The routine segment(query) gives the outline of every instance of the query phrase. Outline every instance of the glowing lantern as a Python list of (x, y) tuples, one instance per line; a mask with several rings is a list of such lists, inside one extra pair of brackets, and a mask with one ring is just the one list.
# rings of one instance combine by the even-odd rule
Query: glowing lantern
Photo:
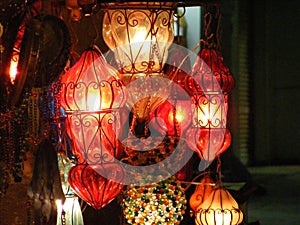
[[(68, 181), (70, 185), (76, 194), (87, 203), (94, 208), (98, 210), (104, 207), (110, 203), (114, 199), (118, 196), (123, 189), (124, 175), (122, 168), (118, 164), (110, 163), (98, 165), (77, 165), (71, 168), (68, 175)], [(105, 177), (101, 175), (101, 174), (105, 174)]]
[[(192, 78), (188, 74), (181, 70), (177, 71), (175, 66), (171, 65), (168, 65), (167, 74), (172, 81), (169, 85), (171, 92), (168, 100), (160, 104), (155, 110), (151, 112), (150, 116), (151, 124), (155, 130), (163, 134), (174, 136), (179, 136), (187, 130), (191, 123), (192, 106), (192, 102), (189, 95), (190, 90), (187, 88), (188, 84)], [(176, 65), (181, 63), (174, 60), (173, 61)], [(178, 52), (173, 52), (176, 54)]]
[(193, 128), (189, 130), (188, 138), (191, 138), (190, 147), (197, 152), (200, 158), (203, 158), (208, 161), (211, 161), (222, 153), (227, 150), (231, 142), (231, 137), (230, 132), (226, 129), (228, 105), (228, 93), (233, 87), (233, 79), (228, 69), (224, 64), (220, 55), (218, 52), (210, 49), (202, 49), (199, 53), (196, 61), (192, 69), (192, 77), (199, 83), (201, 88), (195, 87), (194, 86), (190, 87), (194, 91), (193, 98), (194, 102), (193, 121)]
[(237, 203), (228, 191), (224, 188), (216, 188), (210, 195), (201, 205), (197, 210), (196, 217), (196, 222), (200, 225), (237, 225), (243, 222), (243, 213), (239, 208)]
[(114, 68), (107, 64), (104, 58), (95, 47), (84, 52), (79, 60), (62, 78), (62, 84), (61, 105), (65, 110), (67, 114), (67, 131), (74, 143), (73, 152), (78, 159), (80, 163), (86, 162), (90, 164), (102, 163), (105, 157), (105, 161), (110, 161), (121, 155), (121, 151), (120, 144), (118, 140), (118, 130), (120, 129), (119, 110), (124, 104), (125, 98), (125, 94), (124, 89), (117, 77), (117, 73)]
[(171, 101), (165, 101), (154, 110), (150, 115), (151, 124), (155, 130), (159, 131), (160, 133), (165, 134), (172, 136), (178, 136), (187, 129), (190, 124), (191, 110), (191, 102), (187, 100), (175, 100)]
[(122, 152), (121, 146), (118, 140), (118, 131), (120, 127), (119, 110), (124, 104), (125, 98), (125, 93), (123, 87), (118, 79), (116, 70), (107, 63), (99, 50), (95, 47), (85, 51), (77, 63), (64, 74), (61, 81), (62, 82), (61, 105), (65, 110), (67, 115), (66, 125), (67, 131), (74, 143), (72, 151), (77, 158), (79, 164), (71, 168), (69, 172), (68, 181), (75, 193), (81, 198), (96, 209), (100, 209), (106, 205), (111, 201), (119, 194), (123, 187), (121, 183), (123, 176), (119, 179), (120, 183), (110, 180), (110, 178), (117, 176), (123, 172), (121, 167), (114, 163), (115, 158), (120, 156)]
[(116, 59), (122, 72), (122, 80), (126, 81), (126, 76), (130, 76), (129, 79), (134, 75), (141, 76), (152, 74), (157, 75), (161, 74), (163, 69), (164, 64), (168, 56), (168, 49), (174, 38), (173, 28), (172, 24), (173, 18), (172, 3), (154, 3), (141, 2), (139, 3), (128, 3), (118, 8), (118, 4), (109, 6), (111, 7), (105, 12), (103, 20), (103, 36), (104, 40), (110, 49), (114, 51)]
[[(139, 79), (141, 82), (128, 88), (130, 92), (127, 105), (132, 111), (134, 116), (141, 121), (147, 119), (149, 115), (164, 99), (156, 95), (162, 94), (166, 95), (167, 89), (161, 89), (161, 87), (165, 87), (166, 85), (151, 79), (152, 77), (163, 76), (163, 68), (168, 56), (168, 49), (174, 39), (173, 26), (173, 2), (164, 3), (156, 2), (151, 3), (147, 2), (128, 2), (125, 4), (111, 3), (105, 12), (103, 20), (103, 29), (102, 33), (105, 42), (113, 52), (119, 68), (121, 79), (126, 86), (132, 81)], [(147, 95), (141, 95), (141, 89)]]
[(202, 178), (199, 185), (197, 185), (195, 190), (193, 194), (191, 196), (189, 200), (189, 202), (191, 209), (195, 212), (196, 212), (198, 208), (210, 195), (214, 189), (214, 185), (215, 183), (210, 176), (207, 175)]
[(215, 94), (207, 95), (200, 94), (194, 96), (195, 106), (193, 113), (193, 127), (188, 130), (188, 136), (192, 141), (188, 142), (191, 148), (197, 152), (199, 157), (209, 161), (213, 160), (222, 153), (229, 147), (231, 141), (231, 137), (230, 132), (226, 129), (227, 101), (226, 103), (223, 94)]

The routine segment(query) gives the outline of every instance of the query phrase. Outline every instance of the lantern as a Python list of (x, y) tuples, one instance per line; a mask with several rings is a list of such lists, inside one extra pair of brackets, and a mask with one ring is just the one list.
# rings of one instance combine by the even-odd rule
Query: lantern
[[(184, 71), (175, 66), (180, 64), (183, 59), (183, 56), (179, 54), (182, 53), (181, 49), (173, 48), (171, 50), (174, 55), (171, 55), (168, 60), (170, 64), (168, 65), (166, 73), (172, 82), (169, 86), (171, 91), (170, 95), (168, 98), (168, 100), (160, 104), (155, 110), (151, 112), (150, 116), (151, 124), (155, 130), (163, 134), (174, 136), (181, 136), (188, 128), (191, 124), (191, 113), (192, 104), (190, 96), (190, 91), (187, 87), (189, 81), (193, 78)], [(185, 63), (184, 67), (186, 71), (189, 63)]]
[(214, 189), (215, 182), (212, 179), (208, 174), (201, 179), (200, 184), (196, 186), (196, 188), (194, 192), (191, 196), (189, 200), (189, 204), (191, 208), (194, 212), (196, 212), (198, 208), (210, 195)]
[(188, 134), (192, 141), (190, 143), (190, 147), (196, 151), (201, 159), (202, 158), (208, 161), (212, 161), (217, 156), (227, 150), (231, 142), (231, 137), (230, 132), (226, 129), (228, 105), (228, 94), (233, 89), (234, 83), (233, 77), (223, 61), (220, 52), (214, 49), (203, 48), (199, 53), (196, 61), (192, 69), (192, 77), (200, 84), (201, 88), (197, 87), (192, 84), (189, 88), (194, 91), (193, 98), (194, 102), (193, 121), (193, 127), (200, 129), (190, 129)]
[(114, 199), (118, 196), (123, 189), (124, 185), (124, 175), (122, 167), (118, 164), (114, 163), (104, 163), (106, 164), (92, 165), (85, 165), (83, 164), (74, 166), (69, 170), (68, 177), (68, 181), (71, 187), (78, 196), (92, 207), (97, 210), (101, 209), (107, 205)]
[(196, 222), (200, 225), (237, 225), (243, 222), (243, 213), (239, 208), (237, 203), (228, 191), (224, 188), (221, 187), (214, 190), (210, 195), (201, 205), (198, 209), (196, 216)]
[(152, 74), (157, 75), (161, 74), (165, 62), (168, 56), (168, 49), (174, 38), (173, 27), (172, 25), (173, 21), (172, 3), (154, 3), (141, 2), (139, 3), (128, 3), (125, 5), (111, 5), (105, 13), (103, 20), (103, 38), (108, 47), (114, 51), (116, 59), (121, 69), (122, 79), (126, 84), (129, 78), (130, 79), (132, 75), (141, 76)]
[(150, 115), (151, 124), (153, 128), (163, 134), (166, 134), (172, 136), (178, 136), (187, 129), (190, 124), (191, 110), (190, 112), (191, 106), (191, 101), (187, 100), (176, 100), (171, 101), (166, 101), (159, 105)]
[(78, 159), (80, 163), (86, 162), (92, 164), (101, 163), (103, 160), (110, 161), (115, 157), (119, 157), (121, 154), (120, 144), (118, 140), (118, 130), (120, 129), (119, 110), (124, 104), (125, 98), (125, 92), (123, 87), (117, 77), (117, 73), (105, 60), (101, 54), (95, 47), (84, 52), (79, 60), (67, 73), (62, 76), (62, 84), (61, 105), (65, 110), (67, 114), (67, 131), (74, 143), (73, 152)]
[[(108, 4), (108, 8), (105, 12), (103, 20), (103, 29), (102, 33), (105, 42), (113, 52), (119, 68), (121, 79), (126, 86), (131, 82), (140, 79), (137, 85), (134, 84), (128, 88), (130, 92), (127, 105), (131, 110), (136, 119), (142, 121), (148, 118), (150, 113), (166, 98), (158, 96), (160, 93), (167, 97), (168, 89), (163, 89), (166, 85), (159, 82), (151, 77), (164, 76), (163, 69), (168, 56), (168, 49), (174, 39), (173, 24), (173, 11), (172, 7), (174, 3), (170, 2), (166, 2), (162, 3), (158, 2), (128, 2), (123, 4), (113, 3)], [(145, 95), (141, 94), (142, 89)]]
[[(123, 172), (121, 167), (114, 163), (115, 159), (121, 156), (122, 150), (118, 135), (120, 127), (120, 115), (119, 110), (124, 105), (125, 99), (125, 90), (118, 78), (116, 70), (107, 63), (99, 50), (95, 47), (84, 51), (79, 61), (62, 76), (61, 106), (64, 108), (67, 115), (66, 124), (67, 132), (73, 142), (73, 152), (79, 164), (71, 168), (68, 174), (68, 182), (76, 194), (90, 205), (96, 209), (101, 209), (114, 199), (120, 192), (123, 187)], [(114, 177), (114, 181), (110, 180)]]

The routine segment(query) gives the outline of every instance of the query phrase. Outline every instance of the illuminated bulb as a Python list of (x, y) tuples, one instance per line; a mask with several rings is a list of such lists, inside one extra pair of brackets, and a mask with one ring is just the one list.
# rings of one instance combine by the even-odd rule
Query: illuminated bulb
[(18, 56), (14, 56), (11, 60), (10, 65), (9, 76), (10, 74), (11, 83), (14, 84), (15, 79), (18, 72), (17, 70), (18, 62), (18, 58), (19, 58)]

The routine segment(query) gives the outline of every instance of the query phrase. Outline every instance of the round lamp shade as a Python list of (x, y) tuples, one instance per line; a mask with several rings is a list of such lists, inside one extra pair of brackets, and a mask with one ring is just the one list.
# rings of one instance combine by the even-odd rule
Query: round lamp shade
[(201, 205), (198, 209), (196, 215), (196, 222), (200, 225), (237, 225), (243, 222), (243, 214), (239, 207), (237, 203), (228, 191), (224, 188), (216, 188), (210, 195)]

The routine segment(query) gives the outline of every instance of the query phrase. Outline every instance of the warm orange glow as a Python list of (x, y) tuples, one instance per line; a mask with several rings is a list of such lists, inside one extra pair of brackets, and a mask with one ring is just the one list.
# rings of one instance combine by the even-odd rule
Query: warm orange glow
[(198, 209), (196, 216), (196, 222), (200, 225), (237, 225), (243, 222), (243, 214), (239, 207), (237, 203), (228, 191), (224, 188), (218, 188), (213, 191), (210, 195), (201, 205)]
[(10, 63), (10, 67), (9, 72), (11, 83), (14, 84), (15, 79), (18, 72), (17, 69), (19, 57), (20, 56), (17, 55), (13, 56)]
[(193, 126), (195, 127), (206, 128), (225, 128), (226, 126), (226, 120), (227, 102), (224, 102), (224, 98), (222, 94), (213, 94), (211, 95), (202, 95), (196, 96), (196, 100), (195, 111), (193, 114), (194, 118)]
[(214, 183), (215, 183), (210, 176), (206, 176), (201, 179), (200, 184), (196, 186), (196, 188), (194, 192), (191, 196), (189, 202), (191, 209), (195, 212), (201, 205), (210, 195), (214, 189)]
[(88, 111), (90, 112), (121, 107), (124, 103), (124, 98), (125, 96), (123, 88), (120, 84), (116, 70), (106, 62), (102, 55), (94, 49), (85, 51), (75, 65), (67, 71), (67, 73), (62, 76), (62, 82), (64, 86), (63, 93), (62, 91), (61, 106), (67, 111)]
[[(147, 3), (144, 10), (142, 2), (139, 9), (110, 9), (105, 12), (103, 23), (103, 38), (108, 47), (115, 52), (116, 59), (118, 63), (124, 71), (124, 74), (143, 72), (152, 68), (150, 72), (161, 72), (163, 65), (167, 59), (167, 51), (174, 38), (173, 25), (173, 16), (171, 9), (162, 9), (155, 11), (155, 12), (146, 8)], [(147, 63), (151, 63), (151, 67), (148, 67)]]
[(180, 133), (185, 132), (188, 127), (190, 126), (191, 108), (191, 102), (187, 100), (177, 100), (172, 102), (166, 101), (164, 102), (160, 105), (150, 114), (150, 118), (152, 121), (151, 123), (154, 129), (155, 129), (161, 133), (166, 133), (169, 135), (180, 135)]
[(110, 161), (112, 156), (117, 157), (121, 156), (122, 149), (118, 140), (119, 136), (120, 125), (118, 109), (124, 105), (125, 99), (125, 94), (124, 89), (120, 81), (118, 80), (117, 71), (106, 62), (101, 52), (96, 49), (90, 49), (85, 51), (75, 65), (68, 70), (62, 77), (61, 107), (63, 107), (68, 115), (66, 120), (67, 132), (70, 137), (73, 141), (73, 154), (78, 158), (78, 162), (82, 163), (86, 162), (90, 164), (95, 164), (100, 163), (104, 154), (106, 156), (105, 160)]
[[(183, 120), (187, 118), (187, 114), (186, 113), (183, 109), (182, 107), (178, 106), (176, 109), (176, 113), (175, 117), (176, 121), (180, 123), (184, 121)], [(173, 120), (173, 116), (170, 114), (169, 113), (169, 117), (172, 122)]]

